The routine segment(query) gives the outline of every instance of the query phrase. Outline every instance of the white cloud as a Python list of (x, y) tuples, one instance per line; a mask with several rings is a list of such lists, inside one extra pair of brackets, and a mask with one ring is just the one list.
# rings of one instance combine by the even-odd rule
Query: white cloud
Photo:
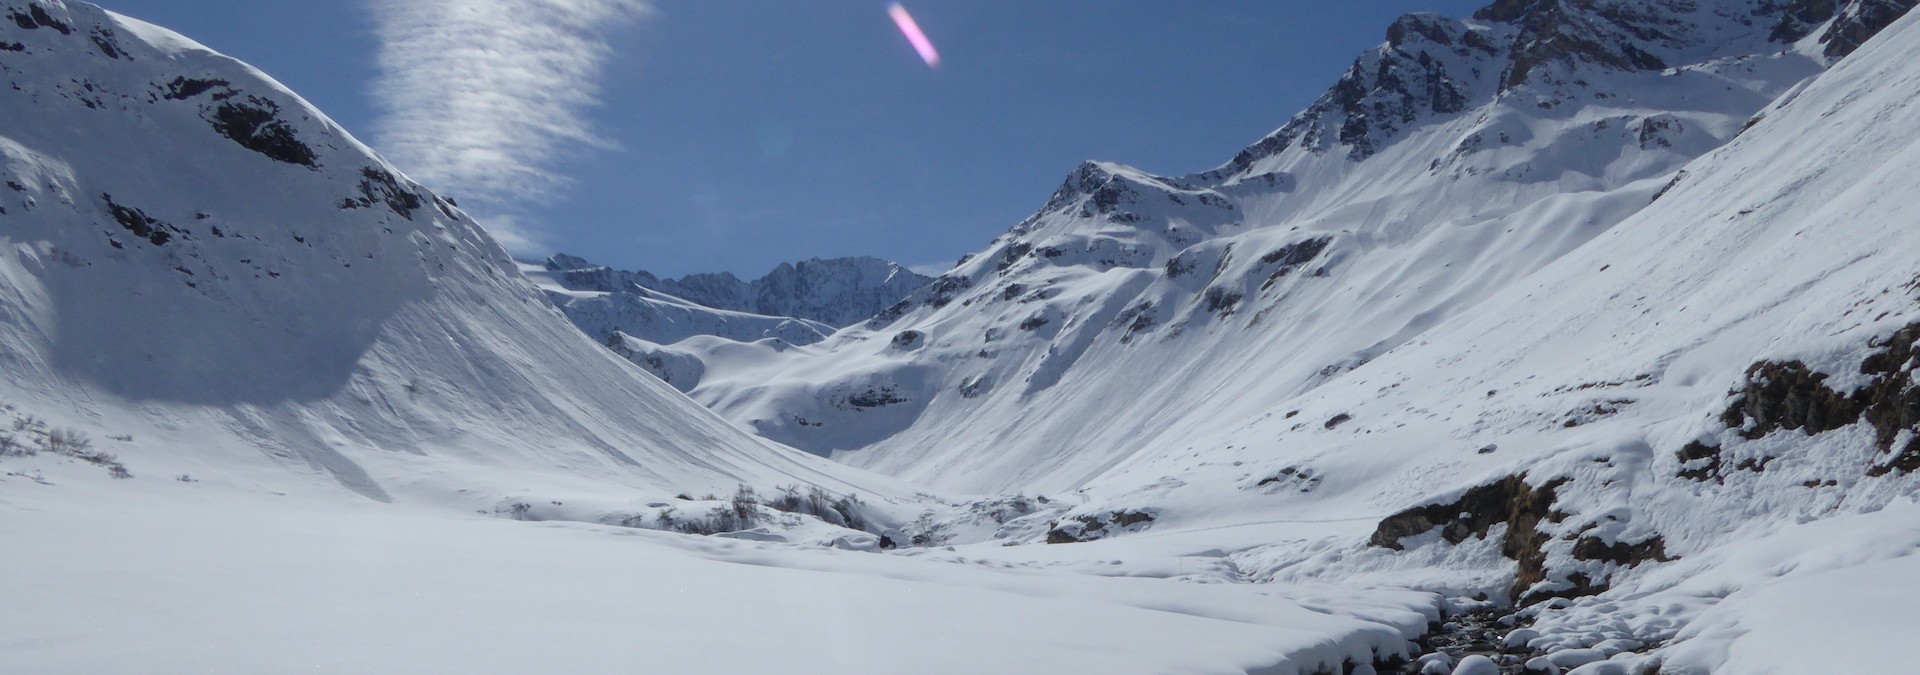
[(606, 35), (647, 13), (643, 0), (371, 0), (380, 49), (378, 59), (381, 76), (374, 93), (382, 114), (375, 137), (383, 153), (415, 179), (456, 198), (482, 216), (499, 238), (518, 252), (534, 247), (539, 235), (514, 224), (527, 207), (551, 200), (569, 181), (555, 166), (573, 152), (611, 146), (593, 130), (585, 112), (599, 101), (599, 79), (612, 52)]

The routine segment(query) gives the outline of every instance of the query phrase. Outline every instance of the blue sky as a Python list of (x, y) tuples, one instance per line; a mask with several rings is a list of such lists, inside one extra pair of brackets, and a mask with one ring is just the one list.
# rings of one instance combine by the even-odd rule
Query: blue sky
[[(441, 26), (432, 0), (102, 0), (106, 7), (177, 30), (273, 74), (436, 189), (510, 230), (519, 254), (561, 250), (616, 266), (672, 274), (723, 270), (756, 277), (783, 260), (871, 254), (922, 266), (945, 267), (1037, 209), (1078, 161), (1112, 160), (1171, 175), (1213, 168), (1279, 125), (1326, 89), (1360, 51), (1380, 42), (1393, 17), (1418, 10), (1464, 17), (1485, 0), (1367, 0), (1349, 3), (1125, 0), (911, 0), (906, 4), (943, 54), (937, 70), (922, 64), (876, 0), (652, 0), (643, 15), (607, 7), (637, 0), (478, 0), (504, 11)], [(506, 91), (482, 92), (493, 100), (538, 100), (511, 118), (435, 127), (445, 116), (420, 106), (443, 95), (393, 96), (393, 83), (437, 85), (453, 69)], [(516, 55), (514, 33), (469, 38), (474, 25), (511, 28), (547, 23), (578, 35), (565, 77), (534, 77), (525, 64), (557, 62)], [(491, 171), (486, 162), (421, 155), (445, 137), (490, 134), (519, 155), (519, 172)], [(482, 45), (496, 60), (468, 61), (449, 55), (446, 45)], [(519, 134), (514, 130), (552, 118), (565, 118), (551, 134)], [(576, 6), (604, 9), (556, 14), (526, 9)], [(572, 94), (598, 103), (554, 101)]]

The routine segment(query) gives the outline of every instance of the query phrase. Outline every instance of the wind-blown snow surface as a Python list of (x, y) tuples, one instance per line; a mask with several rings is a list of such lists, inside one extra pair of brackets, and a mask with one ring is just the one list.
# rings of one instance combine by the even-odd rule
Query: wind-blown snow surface
[[(1206, 586), (1111, 575), (1173, 576), (1129, 565), (971, 565), (936, 557), (872, 555), (877, 537), (797, 516), (713, 540), (646, 531), (676, 509), (714, 506), (692, 494), (811, 485), (864, 501), (854, 507), (873, 531), (897, 527), (939, 496), (749, 436), (578, 333), (471, 218), (411, 181), (269, 77), (167, 31), (77, 2), (0, 0), (0, 333), (0, 436), (43, 450), (22, 458), (20, 445), (0, 444), (0, 531), (9, 570), (0, 576), (0, 672), (604, 672), (610, 669), (687, 672), (973, 672), (1296, 673), (1404, 654), (1439, 606), (1433, 593), (1327, 584)], [(118, 480), (91, 462), (115, 466), (112, 453), (132, 477)]]

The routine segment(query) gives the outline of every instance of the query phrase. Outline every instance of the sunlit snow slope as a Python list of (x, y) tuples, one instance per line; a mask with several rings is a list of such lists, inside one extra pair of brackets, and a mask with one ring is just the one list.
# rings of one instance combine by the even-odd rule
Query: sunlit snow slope
[[(1914, 569), (1920, 394), (1913, 377), (1920, 330), (1920, 222), (1912, 195), (1920, 167), (1920, 16), (1862, 32), (1849, 17), (1898, 18), (1908, 3), (1852, 3), (1799, 27), (1768, 3), (1500, 3), (1463, 24), (1408, 18), (1322, 104), (1217, 173), (1168, 180), (1106, 163), (1083, 166), (1045, 209), (898, 312), (805, 350), (759, 383), (712, 374), (698, 394), (769, 435), (900, 474), (967, 489), (1077, 489), (1080, 502), (1051, 518), (1050, 541), (1094, 540), (1080, 556), (1220, 547), (1233, 568), (1257, 580), (1333, 579), (1437, 589), (1525, 604), (1535, 627), (1518, 644), (1592, 673), (1753, 673), (1902, 668), (1884, 636), (1920, 623), (1920, 615), (1886, 592)], [(1603, 11), (1642, 7), (1675, 34), (1714, 39), (1645, 46), (1659, 63), (1612, 64), (1582, 48), (1518, 77), (1516, 55), (1459, 114), (1419, 113), (1407, 131), (1368, 143), (1376, 107), (1347, 105), (1345, 90), (1378, 94), (1381, 58), (1429, 64), (1444, 58), (1405, 56), (1416, 34), (1456, 56), (1480, 39), (1523, 54), (1509, 39), (1545, 25), (1584, 30), (1637, 17)], [(882, 391), (883, 406), (839, 406), (827, 391)], [(1824, 630), (1819, 617), (1860, 621), (1859, 630)], [(1038, 560), (1057, 554), (1014, 547), (999, 555)], [(1516, 7), (1541, 13), (1502, 23)]]
[(1181, 177), (1158, 177), (1115, 163), (1087, 163), (1076, 170), (1042, 210), (893, 310), (819, 344), (775, 354), (727, 352), (704, 359), (704, 376), (692, 396), (771, 439), (883, 472), (963, 491), (1064, 490), (1094, 484), (1123, 462), (1184, 449), (1195, 435), (1242, 423), (1319, 388), (1354, 381), (1354, 370), (1409, 344), (1585, 246), (1652, 203), (1693, 159), (1732, 140), (1762, 108), (1827, 67), (1891, 18), (1859, 8), (1904, 3), (1780, 3), (1755, 0), (1618, 0), (1607, 2), (1498, 2), (1463, 21), (1429, 14), (1403, 17), (1318, 103), (1216, 171)]

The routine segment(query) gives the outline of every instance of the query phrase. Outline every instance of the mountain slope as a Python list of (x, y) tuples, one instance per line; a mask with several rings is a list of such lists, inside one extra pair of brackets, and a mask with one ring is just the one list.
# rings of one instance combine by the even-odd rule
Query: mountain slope
[[(1216, 428), (1321, 386), (1403, 345), (1591, 241), (1654, 200), (1687, 162), (1735, 137), (1758, 110), (1827, 67), (1822, 39), (1844, 29), (1840, 18), (1788, 31), (1789, 9), (1775, 2), (1623, 0), (1611, 2), (1499, 2), (1465, 21), (1425, 14), (1403, 17), (1319, 102), (1218, 170), (1185, 177), (1157, 177), (1117, 164), (1089, 163), (1076, 170), (1042, 210), (888, 313), (816, 345), (773, 354), (709, 359), (694, 397), (771, 439), (883, 472), (964, 491), (1078, 489), (1180, 428)], [(1861, 16), (1851, 2), (1839, 14)]]
[[(1476, 117), (1428, 123), (1362, 154), (1327, 132), (1208, 176), (1168, 180), (1109, 164), (1082, 167), (1044, 212), (889, 316), (695, 391), (768, 433), (852, 444), (838, 456), (948, 485), (994, 489), (1072, 488), (1066, 507), (1013, 520), (955, 554), (1016, 564), (1166, 555), (1185, 561), (1214, 559), (1250, 581), (1326, 581), (1428, 589), (1515, 607), (1523, 630), (1464, 631), (1468, 640), (1505, 640), (1540, 672), (1727, 674), (1905, 669), (1898, 639), (1920, 621), (1901, 583), (1920, 560), (1920, 357), (1920, 238), (1911, 197), (1920, 166), (1920, 15), (1897, 19), (1832, 63), (1826, 47), (1860, 2), (1780, 43), (1773, 22), (1756, 20), (1746, 48), (1782, 51), (1647, 73), (1582, 65), (1577, 76), (1605, 94), (1527, 122), (1534, 144), (1434, 183), (1430, 170), (1486, 120), (1544, 110), (1522, 81)], [(1696, 105), (1675, 128), (1706, 129), (1696, 158), (1630, 134), (1597, 140), (1569, 129), (1619, 131), (1619, 99), (1647, 102), (1669, 84), (1671, 99)], [(843, 383), (875, 386), (889, 403), (820, 419), (806, 395)], [(1216, 186), (1272, 169), (1279, 195), (1264, 203)], [(1325, 198), (1309, 218), (1250, 228), (1237, 213), (1286, 211)], [(1749, 98), (1706, 96), (1770, 65)], [(798, 430), (765, 421), (796, 408), (810, 422)], [(1577, 122), (1543, 142), (1537, 130), (1562, 114)], [(846, 430), (892, 423), (878, 439)], [(1547, 151), (1572, 137), (1577, 153)], [(1072, 546), (1001, 546), (1045, 540)]]
[[(1250, 548), (1237, 563), (1272, 579), (1470, 579), (1489, 594), (1554, 601), (1535, 606), (1540, 649), (1588, 648), (1618, 636), (1649, 644), (1677, 641), (1670, 651), (1620, 657), (1675, 673), (1801, 672), (1814, 653), (1829, 653), (1827, 664), (1885, 662), (1885, 646), (1868, 644), (1881, 625), (1911, 625), (1914, 613), (1881, 601), (1880, 586), (1913, 566), (1919, 383), (1912, 377), (1920, 304), (1920, 238), (1909, 197), (1920, 160), (1920, 115), (1906, 95), (1920, 80), (1920, 16), (1908, 16), (1834, 68), (1771, 106), (1741, 137), (1686, 167), (1685, 178), (1648, 207), (1541, 270), (1419, 338), (1298, 398), (1260, 409), (1249, 402), (1234, 425), (1175, 427), (1157, 439), (1160, 448), (1097, 480), (1085, 513), (1154, 507), (1165, 527), (1180, 529), (1284, 517), (1303, 542)], [(1821, 616), (1849, 616), (1859, 632), (1847, 636), (1813, 629)]]
[(193, 475), (263, 485), (341, 485), (370, 498), (443, 500), (483, 510), (516, 495), (577, 494), (587, 517), (646, 495), (794, 482), (838, 490), (898, 492), (899, 488), (746, 436), (568, 327), (489, 236), (452, 204), (413, 184), (297, 96), (261, 73), (172, 33), (80, 3), (6, 1), (0, 4), (0, 107), (8, 111), (0, 142), (0, 373), (17, 413), (103, 436), (128, 434), (138, 442), (107, 442), (137, 476)]

